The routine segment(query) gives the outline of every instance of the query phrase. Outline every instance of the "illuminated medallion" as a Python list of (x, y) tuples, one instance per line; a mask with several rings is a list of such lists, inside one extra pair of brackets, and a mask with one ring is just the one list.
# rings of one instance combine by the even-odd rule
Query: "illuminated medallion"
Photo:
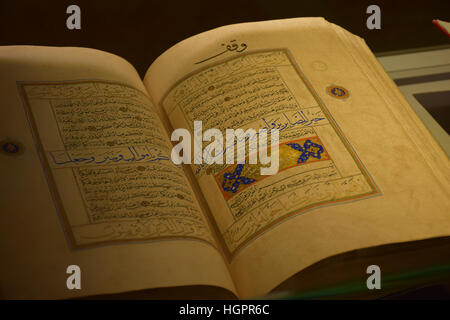
[(22, 146), (19, 142), (11, 140), (3, 140), (1, 141), (0, 142), (0, 151), (1, 153), (6, 155), (13, 156), (22, 154), (23, 150)]
[(336, 98), (340, 99), (344, 99), (348, 98), (350, 94), (348, 90), (342, 86), (332, 85), (328, 87), (327, 88), (327, 93), (333, 97)]
[[(317, 135), (305, 138), (299, 139), (283, 143), (279, 145), (279, 172), (295, 167), (309, 164), (320, 161), (329, 161), (331, 158)], [(229, 200), (239, 193), (252, 185), (259, 183), (269, 176), (260, 174), (261, 164), (249, 164), (247, 160), (245, 164), (240, 164), (230, 165), (216, 175), (216, 181), (225, 199)]]

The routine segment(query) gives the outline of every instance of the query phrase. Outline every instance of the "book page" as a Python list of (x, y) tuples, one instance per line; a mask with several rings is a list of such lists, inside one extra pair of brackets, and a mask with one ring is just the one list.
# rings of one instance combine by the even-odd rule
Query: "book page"
[[(448, 191), (432, 167), (449, 165), (447, 161), (430, 165), (430, 160), (417, 151), (417, 143), (406, 132), (399, 118), (392, 113), (394, 99), (386, 99), (392, 92), (381, 87), (377, 75), (357, 64), (343, 39), (329, 23), (320, 18), (305, 18), (233, 25), (213, 30), (190, 38), (174, 46), (157, 59), (148, 70), (144, 83), (160, 109), (167, 117), (173, 128), (186, 128), (193, 132), (193, 121), (202, 120), (203, 130), (211, 129), (280, 129), (279, 171), (276, 175), (263, 177), (250, 165), (217, 165), (193, 164), (191, 169), (215, 219), (224, 249), (227, 253), (233, 278), (242, 297), (265, 295), (277, 285), (305, 267), (329, 256), (359, 248), (450, 234)], [(430, 147), (422, 152), (440, 152)]]
[(371, 76), (373, 81), (377, 81), (377, 90), (383, 90), (390, 91), (392, 95), (383, 95), (384, 100), (390, 100), (387, 102), (388, 106), (398, 106), (395, 108), (391, 108), (391, 111), (403, 127), (410, 138), (416, 145), (418, 150), (427, 162), (442, 185), (444, 189), (449, 190), (450, 186), (450, 172), (448, 164), (448, 157), (445, 150), (446, 146), (441, 145), (441, 143), (432, 138), (436, 133), (429, 134), (429, 129), (422, 122), (418, 115), (410, 105), (392, 80), (388, 75), (367, 46), (365, 44), (363, 39), (354, 36), (338, 26), (334, 25), (333, 26), (337, 33), (349, 47), (349, 51), (351, 52), (356, 63), (360, 65), (362, 69), (372, 70)]
[[(133, 67), (121, 58), (95, 50), (77, 48), (5, 47), (0, 49), (1, 77), (0, 82), (3, 99), (7, 102), (2, 109), (1, 137), (2, 197), (9, 200), (4, 203), (1, 225), (2, 249), (1, 284), (2, 296), (17, 298), (61, 298), (175, 286), (202, 285), (219, 286), (234, 292), (233, 284), (209, 225), (187, 180), (182, 168), (173, 164), (170, 158), (170, 143), (149, 96)], [(82, 290), (69, 290), (66, 286), (66, 268), (73, 263), (81, 268)]]

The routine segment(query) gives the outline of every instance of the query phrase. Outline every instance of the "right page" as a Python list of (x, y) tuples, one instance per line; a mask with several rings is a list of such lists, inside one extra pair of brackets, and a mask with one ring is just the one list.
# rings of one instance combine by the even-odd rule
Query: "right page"
[(379, 66), (362, 40), (320, 18), (303, 18), (233, 25), (216, 29), (185, 40), (168, 50), (151, 65), (144, 80), (145, 85), (172, 129), (185, 128), (193, 132), (194, 121), (202, 120), (203, 132), (214, 127), (225, 134), (225, 129), (280, 129), (279, 170), (276, 175), (263, 176), (249, 164), (191, 165), (193, 178), (212, 214), (240, 296), (245, 298), (267, 294), (271, 289), (300, 270), (326, 257), (359, 248), (450, 235), (449, 176), (448, 159), (423, 126)]

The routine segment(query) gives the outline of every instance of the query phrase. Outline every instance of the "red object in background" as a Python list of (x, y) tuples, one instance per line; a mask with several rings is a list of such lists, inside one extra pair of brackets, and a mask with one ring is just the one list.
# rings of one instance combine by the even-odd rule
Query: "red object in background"
[(435, 19), (431, 21), (434, 24), (440, 29), (449, 37), (450, 37), (449, 29), (450, 27), (450, 23), (448, 22), (443, 21), (436, 19)]

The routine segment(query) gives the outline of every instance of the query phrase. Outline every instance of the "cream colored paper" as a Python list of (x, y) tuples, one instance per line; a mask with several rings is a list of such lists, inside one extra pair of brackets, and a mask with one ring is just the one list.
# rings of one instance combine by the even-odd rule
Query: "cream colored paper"
[[(234, 286), (213, 235), (181, 168), (176, 168), (170, 160), (170, 144), (152, 104), (134, 68), (121, 58), (95, 50), (76, 48), (6, 47), (0, 49), (2, 108), (0, 135), (23, 145), (23, 153), (15, 156), (1, 155), (2, 180), (1, 187), (3, 206), (0, 225), (1, 231), (1, 295), (7, 298), (64, 298), (163, 287), (187, 285), (215, 285), (234, 291)], [(81, 290), (69, 290), (66, 286), (66, 268), (73, 264), (81, 267)]]
[[(264, 295), (281, 282), (300, 270), (328, 256), (350, 250), (377, 245), (447, 235), (450, 231), (448, 181), (448, 160), (408, 108), (393, 85), (382, 72), (364, 45), (354, 35), (343, 36), (337, 28), (320, 18), (284, 20), (234, 25), (220, 28), (190, 38), (174, 46), (157, 59), (148, 70), (144, 83), (157, 104), (169, 118), (173, 128), (192, 126), (191, 120), (203, 120), (211, 123), (233, 125), (224, 98), (223, 111), (210, 118), (206, 106), (221, 108), (215, 97), (198, 99), (203, 89), (194, 79), (205, 70), (204, 78), (222, 79), (210, 69), (214, 64), (225, 69), (233, 67), (224, 63), (253, 52), (273, 52), (286, 48), (309, 84), (327, 110), (376, 186), (373, 197), (363, 197), (358, 201), (350, 201), (315, 207), (310, 210), (299, 210), (298, 214), (282, 221), (254, 239), (233, 256), (230, 265), (233, 278), (242, 297)], [(217, 190), (217, 184), (212, 177), (207, 175), (197, 176), (197, 180), (219, 226), (231, 223), (233, 216), (224, 204), (224, 198)], [(308, 104), (310, 95), (304, 89), (294, 74), (287, 71), (282, 77), (300, 107)], [(330, 137), (325, 145), (333, 160), (350, 165), (347, 155)], [(256, 107), (241, 115), (250, 123), (268, 115), (263, 108)], [(349, 96), (342, 100), (326, 91), (330, 87), (339, 86), (348, 90)], [(196, 94), (180, 90), (178, 102), (170, 101), (182, 83), (189, 80)], [(276, 181), (293, 176), (286, 170), (269, 179)], [(272, 212), (289, 213), (283, 207), (289, 202), (285, 201), (274, 206)], [(248, 197), (247, 201), (258, 201), (256, 193)], [(259, 215), (255, 215), (253, 222), (260, 225)], [(245, 190), (251, 190), (264, 182), (259, 182)], [(255, 88), (254, 83), (248, 83), (249, 88)], [(253, 117), (261, 109), (263, 114)], [(191, 119), (195, 113), (199, 119)], [(229, 44), (230, 51), (223, 49)]]
[[(1, 296), (9, 298), (61, 298), (184, 285), (212, 285), (226, 288), (242, 298), (261, 296), (297, 272), (324, 258), (350, 250), (384, 244), (450, 235), (449, 166), (448, 159), (379, 65), (361, 39), (319, 18), (304, 18), (227, 26), (192, 37), (174, 46), (153, 63), (142, 83), (132, 66), (116, 56), (89, 49), (65, 48), (8, 47), (0, 49), (1, 69), (0, 88), (3, 101), (0, 135), (23, 144), (23, 154), (14, 156), (1, 154), (3, 208), (1, 219)], [(93, 113), (103, 98), (115, 98), (106, 111), (115, 117), (122, 111), (126, 124), (135, 123), (140, 131), (129, 136), (115, 120), (115, 136), (131, 138), (131, 145), (138, 145), (138, 139), (165, 135), (151, 108), (156, 107), (167, 127), (190, 127), (192, 120), (204, 120), (207, 126), (256, 128), (273, 125), (282, 127), (281, 143), (294, 142), (304, 147), (308, 139), (325, 148), (318, 158), (311, 156), (299, 165), (284, 168), (278, 175), (261, 179), (234, 195), (222, 193), (216, 179), (228, 166), (211, 167), (208, 171), (194, 165), (187, 178), (182, 172), (171, 180), (176, 185), (185, 182), (184, 193), (174, 202), (181, 203), (188, 192), (192, 203), (189, 215), (198, 217), (203, 230), (209, 230), (205, 215), (213, 215), (219, 233), (190, 231), (195, 237), (183, 240), (178, 237), (148, 241), (148, 236), (155, 233), (130, 232), (130, 226), (115, 233), (88, 227), (91, 222), (106, 222), (96, 212), (107, 200), (94, 195), (97, 189), (85, 187), (110, 181), (117, 188), (121, 179), (139, 179), (140, 175), (105, 172), (92, 176), (92, 157), (100, 162), (128, 159), (155, 158), (166, 156), (170, 147), (152, 141), (157, 150), (129, 149), (119, 141), (104, 141), (110, 150), (105, 153), (98, 145), (77, 146), (76, 139), (66, 139), (59, 129), (71, 131), (65, 120), (73, 106), (86, 104)], [(82, 271), (82, 291), (67, 291), (65, 267), (78, 264)], [(264, 199), (257, 198), (269, 187), (289, 182), (290, 192), (268, 201), (263, 211), (256, 208)], [(111, 225), (116, 225), (135, 208), (118, 193), (116, 215), (105, 215)], [(55, 195), (43, 168), (45, 158), (69, 218), (65, 220), (55, 205)], [(157, 231), (158, 235), (171, 237), (193, 223), (175, 223)], [(166, 170), (156, 163), (132, 167), (140, 172)], [(94, 124), (106, 130), (110, 118), (94, 118)], [(78, 96), (93, 87), (104, 96)], [(227, 109), (234, 101), (240, 101), (239, 114)], [(239, 227), (230, 233), (230, 227), (244, 219), (247, 230)], [(262, 93), (257, 99), (244, 100), (249, 91)], [(35, 141), (42, 141), (44, 154), (39, 158)], [(232, 236), (243, 230), (249, 234), (234, 241)], [(292, 161), (300, 155), (285, 146)], [(30, 128), (34, 122), (40, 138), (33, 137)], [(222, 76), (231, 74), (235, 70), (233, 81), (224, 81)], [(344, 95), (333, 94), (332, 88), (343, 88)], [(151, 201), (139, 199), (140, 206), (150, 205)], [(176, 90), (190, 81), (187, 91)], [(143, 187), (152, 189), (146, 176)], [(210, 212), (199, 205), (207, 201)], [(79, 163), (85, 163), (83, 171), (77, 170)], [(202, 80), (209, 85), (203, 93)], [(208, 96), (219, 89), (225, 90), (216, 95)]]

